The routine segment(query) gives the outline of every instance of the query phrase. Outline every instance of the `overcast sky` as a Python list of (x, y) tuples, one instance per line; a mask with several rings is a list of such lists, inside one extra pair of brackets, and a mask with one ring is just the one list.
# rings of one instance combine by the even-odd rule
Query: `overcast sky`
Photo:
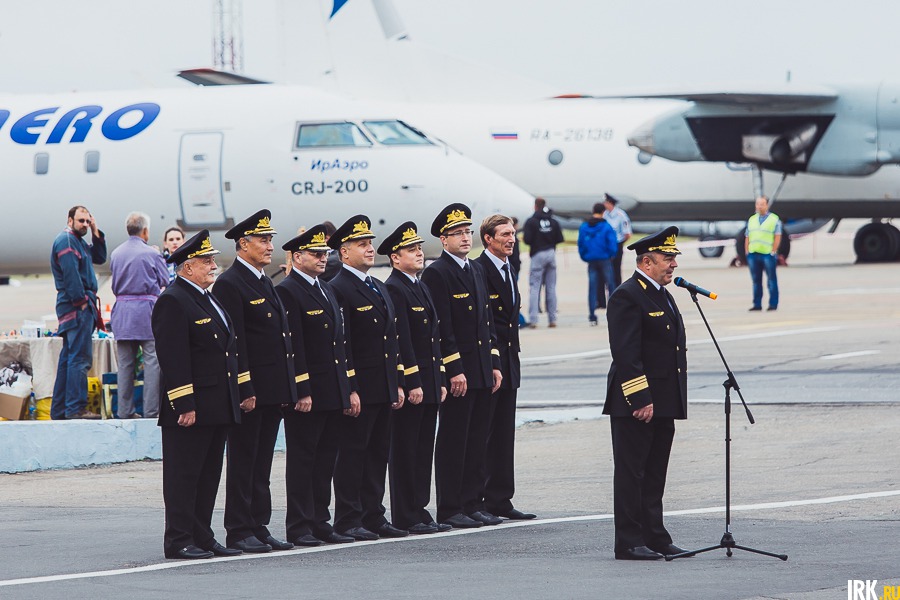
[[(864, 0), (851, 3), (832, 0), (757, 0), (742, 3), (719, 0), (652, 1), (572, 0), (393, 0), (412, 40), (438, 51), (549, 83), (559, 89), (581, 92), (635, 86), (671, 86), (741, 81), (782, 82), (789, 69), (795, 82), (812, 83), (894, 79), (900, 59), (900, 3), (896, 0)], [(0, 0), (0, 93), (178, 86), (172, 75), (180, 69), (212, 64), (212, 0), (157, 0), (140, 2), (121, 0)], [(321, 17), (331, 0), (243, 0), (245, 74), (274, 79), (288, 52), (279, 37), (302, 26), (284, 21), (294, 5), (305, 5)], [(372, 0), (350, 0), (337, 16), (351, 15), (358, 5)], [(319, 46), (302, 50), (311, 56), (327, 53)], [(342, 47), (342, 52), (366, 53), (366, 48)]]

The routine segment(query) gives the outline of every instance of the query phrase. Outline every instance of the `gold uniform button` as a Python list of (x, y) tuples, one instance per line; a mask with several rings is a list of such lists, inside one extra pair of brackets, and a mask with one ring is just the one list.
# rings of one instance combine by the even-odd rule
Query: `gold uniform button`
[(326, 323), (324, 325), (325, 330), (326, 329), (330, 326)]
[(384, 340), (387, 340), (387, 336), (384, 336)]
[(227, 351), (225, 354), (226, 358), (227, 356), (228, 358), (229, 354)]
[(335, 362), (335, 364), (339, 364), (339, 361), (337, 359), (333, 362)]
[(267, 317), (271, 318), (272, 314), (271, 313), (267, 313)]
[(679, 369), (678, 367), (677, 372), (679, 372), (680, 374), (681, 370), (680, 367)]
[(667, 325), (667, 330), (670, 330), (670, 325)]
[(479, 340), (478, 343), (478, 345), (482, 345), (482, 341)]
[(678, 346), (676, 346), (676, 351), (680, 351), (680, 347)]
[(384, 355), (386, 359), (388, 358), (388, 354), (386, 354)]
[(473, 310), (473, 308), (470, 304), (470, 306), (468, 306), (468, 310), (471, 310), (469, 311)]
[(426, 324), (428, 323), (428, 319), (427, 318), (423, 320), (423, 323)]
[(217, 337), (217, 334), (214, 333), (214, 339), (217, 339), (218, 335)]
[(231, 377), (231, 372), (229, 372), (227, 373), (228, 377)]

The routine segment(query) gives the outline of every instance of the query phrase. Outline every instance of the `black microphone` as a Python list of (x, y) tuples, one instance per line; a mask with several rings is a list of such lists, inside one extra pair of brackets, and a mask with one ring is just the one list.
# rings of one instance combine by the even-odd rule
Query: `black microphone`
[(679, 276), (674, 278), (675, 285), (686, 289), (690, 292), (696, 294), (700, 294), (714, 300), (717, 298), (717, 294), (702, 288), (691, 283)]

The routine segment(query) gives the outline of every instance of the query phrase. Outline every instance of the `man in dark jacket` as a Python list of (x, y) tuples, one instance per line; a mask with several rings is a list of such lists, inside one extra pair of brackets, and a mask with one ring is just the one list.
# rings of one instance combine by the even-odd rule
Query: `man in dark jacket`
[(603, 218), (604, 205), (600, 202), (593, 205), (593, 215), (579, 227), (578, 246), (580, 258), (588, 263), (589, 289), (588, 297), (589, 321), (591, 325), (597, 325), (597, 318), (595, 312), (597, 307), (605, 309), (607, 305), (607, 294), (604, 285), (610, 296), (616, 287), (616, 280), (613, 264), (618, 248), (615, 231)]
[(404, 402), (403, 375), (396, 325), (396, 313), (387, 288), (384, 283), (368, 275), (369, 269), (374, 266), (375, 252), (372, 241), (371, 221), (365, 215), (356, 215), (340, 226), (329, 240), (327, 245), (341, 253), (342, 270), (330, 283), (343, 312), (348, 353), (353, 364), (361, 406), (358, 418), (344, 417), (334, 478), (335, 500), (335, 529), (340, 533), (358, 540), (372, 540), (381, 537), (403, 537), (409, 534), (386, 521), (383, 503), (390, 448), (390, 412), (401, 408)]
[(151, 325), (159, 356), (162, 389), (166, 391), (166, 401), (161, 402), (158, 424), (161, 428), (163, 455), (163, 491), (165, 507), (164, 553), (167, 558), (195, 559), (239, 555), (242, 551), (224, 547), (215, 540), (211, 523), (222, 467), (222, 459), (228, 431), (241, 420), (237, 380), (238, 366), (234, 325), (228, 315), (207, 291), (214, 279), (216, 265), (213, 255), (220, 253), (211, 246), (208, 230), (202, 230), (169, 256), (168, 262), (176, 265), (176, 278), (155, 303), (151, 319)]
[(488, 432), (491, 394), (499, 389), (502, 380), (499, 351), (496, 347), (496, 333), (492, 324), (489, 299), (481, 266), (467, 258), (473, 239), (471, 210), (463, 204), (455, 203), (444, 208), (436, 217), (431, 228), (432, 235), (440, 239), (444, 249), (443, 254), (423, 271), (422, 281), (428, 288), (440, 322), (441, 352), (449, 384), (449, 395), (439, 410), (440, 416), (435, 451), (435, 472), (438, 521), (456, 528), (469, 528), (500, 524), (503, 520), (481, 509), (485, 468), (484, 464)]
[(545, 289), (545, 303), (550, 327), (556, 327), (557, 311), (556, 280), (557, 276), (556, 255), (556, 246), (563, 241), (562, 229), (559, 223), (552, 215), (543, 198), (536, 198), (535, 203), (535, 213), (525, 221), (523, 240), (529, 246), (530, 264), (529, 284), (530, 288), (528, 327), (532, 329), (537, 327), (541, 287)]
[(282, 249), (290, 252), (292, 267), (287, 276), (276, 288), (285, 308), (291, 333), (298, 402), (284, 415), (286, 444), (290, 449), (286, 457), (287, 491), (286, 531), (288, 540), (298, 546), (319, 546), (322, 542), (347, 543), (356, 541), (351, 537), (338, 534), (329, 523), (332, 481), (342, 424), (342, 414), (356, 416), (359, 412), (359, 398), (355, 389), (355, 377), (351, 378), (352, 364), (347, 360), (342, 313), (329, 284), (321, 279), (330, 250), (326, 244), (326, 229), (324, 225), (317, 225), (283, 245)]
[(444, 381), (444, 369), (441, 360), (439, 320), (427, 287), (418, 281), (417, 274), (424, 268), (424, 254), (415, 223), (407, 222), (399, 226), (378, 248), (378, 253), (390, 258), (393, 269), (386, 283), (397, 314), (397, 328), (404, 371), (404, 390), (407, 398), (402, 408), (392, 413), (390, 468), (392, 524), (413, 534), (428, 534), (451, 529), (449, 525), (437, 524), (426, 508), (430, 500), (433, 456), (438, 407), (444, 401), (447, 392)]
[(492, 215), (483, 221), (480, 228), (480, 237), (485, 250), (475, 261), (481, 265), (490, 302), (500, 359), (502, 378), (501, 386), (491, 397), (483, 495), (483, 508), (489, 513), (510, 519), (534, 519), (536, 515), (520, 511), (513, 506), (512, 500), (515, 490), (514, 459), (516, 400), (521, 378), (520, 374), (519, 315), (521, 299), (517, 284), (517, 272), (511, 267), (511, 258), (516, 238), (516, 231), (511, 219), (502, 215)]
[(627, 246), (637, 253), (637, 271), (619, 286), (609, 300), (607, 315), (612, 363), (608, 376), (608, 387), (603, 413), (609, 415), (615, 468), (614, 483), (615, 558), (622, 560), (654, 560), (685, 551), (675, 545), (663, 524), (663, 496), (670, 452), (675, 430), (674, 420), (687, 418), (687, 371), (684, 324), (673, 298), (665, 289), (677, 266), (676, 227), (671, 227)]
[(228, 531), (227, 545), (245, 552), (264, 552), (291, 549), (293, 545), (275, 538), (268, 529), (272, 511), (270, 478), (274, 449), (282, 415), (282, 405), (295, 405), (297, 400), (290, 332), (280, 299), (263, 268), (271, 263), (273, 229), (270, 223), (271, 215), (268, 210), (261, 210), (238, 224), (226, 233), (226, 238), (235, 240), (237, 256), (231, 267), (217, 279), (213, 293), (232, 318), (237, 339), (239, 368), (238, 379), (242, 406), (247, 412), (241, 425), (229, 432), (226, 489), (225, 526)]

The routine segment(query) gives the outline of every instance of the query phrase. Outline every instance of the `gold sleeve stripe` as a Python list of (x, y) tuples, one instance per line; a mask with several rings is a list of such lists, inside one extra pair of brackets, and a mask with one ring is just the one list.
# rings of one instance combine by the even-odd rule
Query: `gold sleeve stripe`
[(404, 371), (405, 368), (403, 364), (398, 364), (397, 369), (399, 371)]
[(347, 373), (347, 377), (354, 377), (355, 375), (355, 370), (348, 370)]
[(167, 392), (168, 398), (170, 402), (182, 397), (190, 395), (194, 393), (193, 387), (194, 386), (191, 384)]
[(442, 362), (445, 365), (457, 360), (461, 359), (461, 355), (457, 351), (457, 353), (451, 355), (447, 357), (443, 358)]
[(250, 381), (251, 377), (249, 371), (241, 373), (238, 374), (238, 384), (242, 384)]
[(627, 396), (638, 392), (648, 388), (649, 387), (646, 376), (642, 376), (628, 381), (622, 384), (623, 393)]
[(491, 352), (491, 354), (496, 356), (500, 356), (499, 350), (497, 349), (492, 349)]
[(295, 378), (295, 383), (299, 383), (304, 381), (308, 381), (310, 378), (308, 373), (305, 373), (301, 375), (297, 375)]
[(411, 375), (416, 373), (419, 372), (419, 368), (417, 365), (403, 370), (404, 375)]

